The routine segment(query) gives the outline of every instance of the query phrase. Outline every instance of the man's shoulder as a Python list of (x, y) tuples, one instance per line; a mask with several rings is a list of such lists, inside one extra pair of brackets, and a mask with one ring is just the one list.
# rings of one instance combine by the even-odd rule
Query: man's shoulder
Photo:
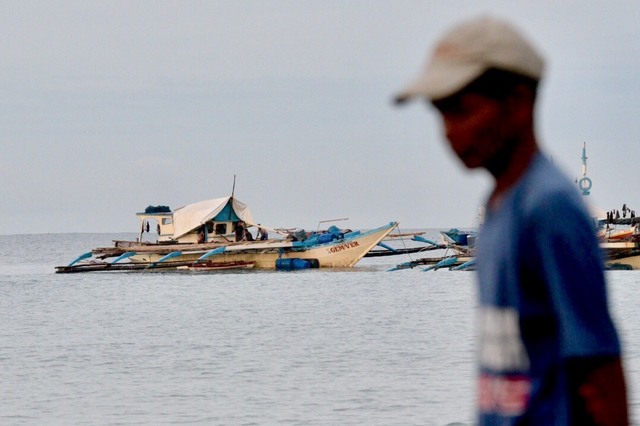
[(535, 160), (527, 174), (525, 180), (519, 189), (521, 202), (520, 207), (525, 211), (533, 211), (539, 208), (564, 209), (571, 208), (576, 208), (583, 211), (584, 204), (576, 187), (565, 174), (546, 157), (540, 154)]

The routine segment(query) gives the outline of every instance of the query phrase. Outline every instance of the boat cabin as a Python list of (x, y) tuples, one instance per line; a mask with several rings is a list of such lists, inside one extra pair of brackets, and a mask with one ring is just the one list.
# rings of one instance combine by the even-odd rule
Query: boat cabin
[[(235, 240), (235, 230), (238, 223), (243, 221), (248, 227), (254, 224), (251, 213), (245, 204), (232, 197), (223, 197), (199, 202), (181, 207), (172, 212), (167, 206), (148, 206), (144, 212), (135, 213), (141, 222), (141, 229), (138, 241), (143, 242), (145, 230), (148, 234), (152, 230), (157, 231), (157, 243), (180, 243), (229, 242)], [(155, 229), (152, 227), (155, 222)]]

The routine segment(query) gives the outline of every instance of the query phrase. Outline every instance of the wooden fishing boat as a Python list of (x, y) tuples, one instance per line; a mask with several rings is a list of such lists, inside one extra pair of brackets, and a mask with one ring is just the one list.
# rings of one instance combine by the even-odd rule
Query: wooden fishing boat
[(634, 270), (640, 269), (640, 235), (638, 222), (640, 219), (635, 217), (627, 218), (614, 218), (608, 215), (607, 219), (600, 222), (600, 228), (597, 235), (600, 239), (600, 246), (603, 251), (607, 269)]
[[(239, 266), (252, 264), (254, 268), (269, 269), (298, 269), (310, 267), (352, 267), (397, 227), (397, 222), (391, 222), (376, 229), (365, 231), (343, 231), (334, 226), (323, 232), (288, 231), (276, 238), (256, 241), (248, 229), (255, 227), (276, 232), (280, 231), (256, 224), (247, 206), (232, 196), (199, 202), (172, 211), (167, 207), (150, 207), (137, 215), (141, 222), (141, 231), (137, 241), (115, 241), (113, 246), (96, 248), (80, 256), (67, 265), (56, 267), (56, 273), (111, 271), (187, 269), (201, 270), (209, 264), (212, 268), (223, 264)], [(144, 241), (143, 235), (155, 228), (149, 223), (155, 223), (158, 236), (157, 241)]]
[(442, 243), (426, 239), (417, 235), (411, 239), (428, 245), (421, 248), (420, 252), (425, 252), (437, 250), (442, 250), (443, 254), (439, 256), (435, 255), (420, 258), (401, 263), (387, 270), (394, 271), (406, 269), (411, 269), (424, 266), (423, 270), (428, 271), (441, 269), (458, 270), (475, 270), (475, 259), (474, 254), (476, 233), (473, 231), (462, 232), (455, 228), (445, 231), (440, 231)]

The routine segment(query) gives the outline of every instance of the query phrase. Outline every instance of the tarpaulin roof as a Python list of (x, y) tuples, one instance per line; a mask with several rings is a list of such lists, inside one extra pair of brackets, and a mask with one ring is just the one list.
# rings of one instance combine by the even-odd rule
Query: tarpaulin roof
[[(245, 204), (232, 197), (223, 197), (214, 199), (202, 201), (184, 206), (177, 209), (173, 212), (174, 235), (173, 238), (178, 238), (192, 231), (207, 222), (213, 219), (217, 221), (242, 220), (248, 223), (253, 223), (253, 219), (251, 213)], [(224, 211), (224, 217), (216, 217)], [(229, 203), (230, 208), (225, 209)]]

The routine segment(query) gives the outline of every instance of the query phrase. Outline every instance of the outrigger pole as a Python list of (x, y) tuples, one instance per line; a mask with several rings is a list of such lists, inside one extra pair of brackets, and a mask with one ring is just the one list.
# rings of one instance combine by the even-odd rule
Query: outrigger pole
[(338, 218), (336, 219), (322, 220), (318, 222), (318, 224), (316, 232), (318, 232), (320, 227), (320, 224), (325, 223), (335, 222), (342, 221), (346, 221), (350, 219), (348, 218)]

